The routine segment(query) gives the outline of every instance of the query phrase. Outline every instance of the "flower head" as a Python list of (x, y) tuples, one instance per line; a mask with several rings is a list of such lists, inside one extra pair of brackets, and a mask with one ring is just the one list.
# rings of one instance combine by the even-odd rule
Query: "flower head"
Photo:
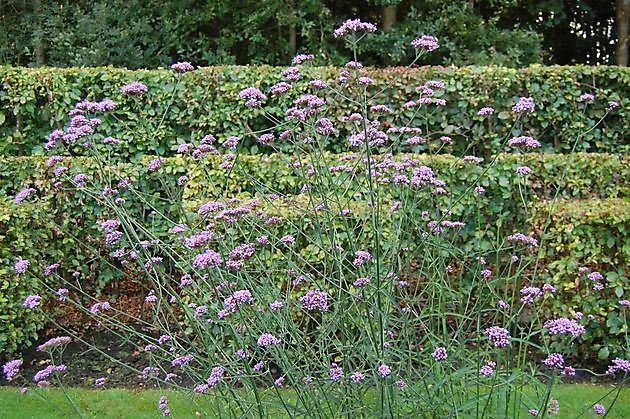
[(370, 33), (375, 32), (377, 28), (374, 24), (367, 22), (363, 22), (358, 19), (347, 19), (341, 26), (335, 30), (333, 34), (335, 38), (341, 38), (346, 36), (350, 34), (362, 31)]
[(147, 92), (147, 86), (141, 82), (135, 81), (124, 85), (120, 88), (120, 92), (125, 95), (134, 95), (139, 96)]
[(410, 44), (416, 49), (426, 50), (427, 52), (431, 52), (439, 48), (439, 44), (438, 40), (434, 36), (428, 35), (423, 35), (422, 37), (414, 39)]
[(183, 73), (187, 72), (194, 71), (194, 67), (193, 66), (190, 62), (185, 61), (183, 62), (178, 62), (171, 65), (171, 69), (179, 73)]
[(239, 98), (246, 100), (245, 105), (249, 107), (256, 107), (261, 106), (266, 99), (266, 97), (260, 89), (253, 87), (249, 87), (244, 89), (239, 92)]

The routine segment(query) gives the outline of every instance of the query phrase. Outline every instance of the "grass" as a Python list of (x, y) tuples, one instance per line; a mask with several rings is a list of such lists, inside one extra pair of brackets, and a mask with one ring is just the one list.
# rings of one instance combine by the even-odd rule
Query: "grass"
[[(191, 396), (182, 392), (151, 390), (134, 390), (118, 389), (94, 390), (79, 388), (72, 388), (67, 391), (85, 418), (155, 418), (162, 417), (156, 405), (160, 395), (166, 395), (169, 400), (169, 407), (175, 417), (208, 417), (204, 406), (215, 405), (223, 402), (212, 396)], [(0, 418), (12, 419), (41, 418), (64, 418), (77, 416), (61, 390), (54, 388), (42, 390), (33, 388), (25, 395), (20, 395), (18, 387), (0, 387)], [(560, 404), (559, 418), (590, 418), (594, 416), (590, 406), (601, 398), (599, 402), (608, 407), (616, 395), (616, 389), (611, 386), (580, 384), (564, 384), (554, 388), (551, 398), (556, 398)], [(608, 418), (630, 418), (630, 387), (622, 388), (614, 407), (609, 411)], [(273, 403), (273, 392), (267, 392), (268, 402)], [(226, 416), (231, 416), (229, 410), (226, 404)], [(523, 409), (523, 417), (528, 417), (527, 412)]]

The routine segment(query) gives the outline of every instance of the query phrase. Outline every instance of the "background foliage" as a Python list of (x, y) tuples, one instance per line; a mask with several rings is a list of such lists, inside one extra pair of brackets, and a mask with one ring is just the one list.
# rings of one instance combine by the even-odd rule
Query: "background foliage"
[(87, 2), (76, 0), (5, 0), (0, 3), (0, 63), (25, 66), (112, 66), (132, 68), (157, 68), (182, 59), (199, 65), (252, 64), (285, 65), (298, 52), (314, 52), (322, 63), (340, 63), (344, 43), (331, 40), (331, 28), (349, 17), (357, 17), (377, 23), (383, 29), (362, 52), (366, 63), (381, 66), (407, 64), (409, 56), (407, 46), (410, 39), (422, 33), (438, 34), (443, 47), (425, 63), (431, 64), (524, 66), (533, 63), (571, 64), (576, 63), (613, 64), (616, 39), (615, 9), (609, 2), (598, 0), (495, 0), (489, 1), (459, 0), (446, 2), (437, 0), (365, 0), (348, 2), (333, 0), (270, 0), (263, 3), (251, 0), (240, 0), (237, 7), (229, 0), (100, 0)]

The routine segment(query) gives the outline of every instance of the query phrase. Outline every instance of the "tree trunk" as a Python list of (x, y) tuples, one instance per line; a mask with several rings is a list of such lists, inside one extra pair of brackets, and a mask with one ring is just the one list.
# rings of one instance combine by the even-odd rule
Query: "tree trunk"
[(296, 26), (294, 21), (295, 19), (295, 0), (288, 0), (288, 4), (292, 21), (289, 27), (289, 37), (288, 41), (290, 58), (295, 57), (297, 50), (297, 35)]
[(33, 13), (35, 17), (36, 27), (33, 39), (33, 44), (35, 56), (35, 63), (37, 67), (41, 67), (45, 62), (45, 53), (42, 36), (43, 37), (41, 9), (41, 0), (32, 0)]
[(393, 5), (394, 6), (387, 6), (383, 7), (382, 12), (382, 27), (384, 31), (389, 30), (396, 22), (397, 6)]
[(617, 0), (616, 19), (617, 32), (616, 63), (620, 66), (628, 66), (629, 62), (628, 55), (629, 43), (630, 11), (630, 0)]

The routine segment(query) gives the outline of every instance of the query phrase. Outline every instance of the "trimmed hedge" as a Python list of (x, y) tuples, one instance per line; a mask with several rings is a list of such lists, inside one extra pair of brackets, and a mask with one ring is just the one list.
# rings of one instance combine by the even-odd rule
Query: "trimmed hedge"
[[(535, 206), (530, 222), (534, 231), (542, 232), (549, 218), (550, 222), (542, 239), (546, 243), (540, 255), (542, 277), (558, 288), (559, 293), (549, 309), (552, 313), (565, 313), (570, 316), (582, 311), (586, 322), (595, 327), (588, 327), (589, 333), (581, 338), (578, 345), (593, 358), (606, 359), (610, 357), (627, 357), (628, 309), (618, 304), (621, 299), (630, 299), (630, 292), (627, 275), (630, 264), (630, 242), (627, 235), (630, 230), (630, 202), (625, 199), (592, 199), (571, 201), (559, 200), (554, 203), (542, 202)], [(604, 276), (604, 289), (600, 292), (593, 289), (594, 282), (587, 279), (587, 272), (598, 271)], [(586, 267), (590, 270), (581, 274), (577, 271), (581, 267)]]
[[(452, 156), (400, 155), (416, 159), (433, 168), (437, 177), (446, 181), (450, 195), (429, 197), (434, 201), (431, 207), (447, 206), (480, 176), (479, 184), (487, 188), (484, 195), (468, 193), (453, 208), (452, 218), (465, 220), (468, 224), (460, 233), (461, 242), (492, 255), (500, 237), (519, 231), (528, 231), (528, 218), (532, 209), (525, 211), (520, 203), (520, 193), (529, 194), (533, 201), (543, 201), (553, 197), (559, 187), (559, 196), (567, 199), (610, 198), (628, 196), (630, 167), (628, 157), (617, 155), (576, 153), (564, 155), (536, 154), (501, 154), (491, 167), (469, 163)], [(0, 194), (10, 198), (22, 188), (32, 186), (44, 192), (17, 207), (6, 198), (0, 209), (0, 236), (3, 240), (3, 257), (0, 272), (0, 283), (4, 284), (0, 299), (11, 302), (1, 306), (0, 316), (14, 321), (7, 342), (0, 342), (0, 350), (12, 350), (32, 338), (40, 318), (15, 318), (13, 310), (20, 304), (27, 287), (14, 287), (15, 278), (12, 272), (12, 262), (19, 256), (41, 266), (61, 261), (68, 276), (72, 269), (81, 270), (81, 285), (96, 295), (106, 286), (121, 277), (120, 267), (112, 267), (104, 255), (108, 252), (95, 225), (96, 220), (106, 216), (98, 206), (84, 207), (80, 198), (72, 200), (70, 194), (83, 193), (65, 189), (51, 190), (51, 170), (43, 157), (7, 157), (0, 159)], [(132, 176), (147, 202), (172, 216), (176, 220), (181, 220), (202, 201), (236, 196), (251, 196), (273, 192), (292, 197), (297, 196), (301, 187), (290, 164), (295, 157), (281, 154), (270, 156), (240, 156), (239, 169), (227, 172), (219, 168), (219, 159), (199, 161), (181, 157), (168, 158), (160, 172), (147, 174), (146, 164), (150, 157), (131, 163), (119, 163), (108, 169), (117, 174)], [(172, 202), (163, 201), (164, 187), (185, 173), (190, 179), (185, 188), (180, 188)], [(65, 164), (71, 167), (71, 171), (80, 170), (92, 173), (96, 163), (88, 158), (67, 158)], [(529, 178), (527, 189), (519, 189), (515, 168), (525, 163), (535, 171)], [(131, 210), (138, 216), (150, 218), (149, 210), (136, 204)], [(171, 225), (157, 225), (158, 234), (166, 234)], [(273, 190), (260, 190), (255, 186), (259, 184), (273, 186)], [(337, 162), (339, 155), (327, 155), (326, 159)], [(308, 246), (301, 250), (316, 259)], [(387, 200), (396, 200), (394, 188)], [(292, 217), (288, 207), (285, 217)]]
[[(490, 67), (446, 68), (442, 67), (366, 69), (366, 73), (375, 80), (374, 93), (383, 89), (379, 97), (396, 112), (383, 119), (385, 125), (409, 119), (416, 110), (403, 108), (401, 104), (417, 97), (415, 87), (431, 79), (445, 80), (446, 89), (436, 94), (449, 101), (445, 108), (431, 106), (430, 111), (422, 112), (419, 124), (427, 138), (435, 140), (410, 150), (417, 153), (442, 147), (438, 138), (445, 134), (456, 140), (441, 151), (457, 155), (465, 153), (486, 157), (504, 150), (501, 141), (510, 136), (531, 135), (540, 139), (545, 150), (560, 153), (570, 152), (576, 139), (576, 151), (623, 153), (630, 151), (626, 109), (629, 102), (630, 69), (621, 67), (590, 66), (554, 67), (533, 66), (525, 69)], [(253, 85), (265, 91), (280, 79), (281, 68), (265, 66), (247, 67), (211, 67), (180, 75), (164, 70), (133, 71), (111, 68), (26, 69), (0, 66), (0, 154), (17, 156), (39, 154), (47, 134), (64, 123), (66, 114), (75, 103), (84, 99), (98, 100), (108, 97), (119, 103), (114, 115), (107, 116), (98, 131), (125, 140), (120, 155), (123, 159), (136, 158), (144, 154), (173, 155), (177, 144), (200, 138), (209, 133), (217, 135), (231, 135), (271, 128), (259, 109), (246, 109), (237, 94), (241, 89)], [(538, 111), (511, 129), (514, 116), (509, 110), (520, 96), (533, 96)], [(267, 111), (282, 119), (284, 110), (297, 95), (308, 91), (305, 82), (299, 82), (286, 97), (268, 99)], [(325, 99), (331, 119), (336, 120), (353, 111), (346, 100), (340, 101), (334, 91), (330, 89), (317, 93)], [(118, 89), (124, 84), (138, 79), (148, 86), (148, 93), (141, 98), (122, 96)], [(339, 70), (331, 67), (307, 67), (303, 70), (308, 76), (322, 78), (334, 85)], [(621, 108), (614, 111), (596, 128), (575, 139), (575, 133), (584, 132), (603, 116), (608, 100), (620, 101)], [(341, 134), (327, 145), (331, 152), (344, 151), (347, 133), (339, 123)], [(244, 148), (252, 153), (272, 151), (249, 137)], [(493, 106), (498, 111), (487, 120), (475, 115), (482, 106)], [(586, 91), (597, 96), (595, 104), (584, 104), (577, 100)]]

